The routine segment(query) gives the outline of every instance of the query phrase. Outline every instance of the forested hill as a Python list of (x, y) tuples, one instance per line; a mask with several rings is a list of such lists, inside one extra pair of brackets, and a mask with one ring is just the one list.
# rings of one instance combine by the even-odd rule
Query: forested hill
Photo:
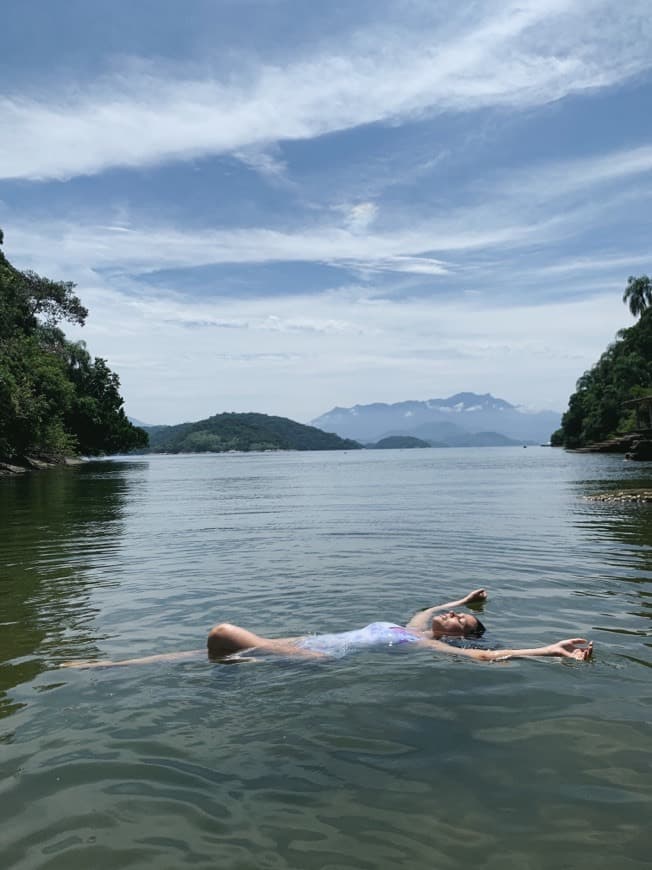
[(333, 450), (360, 449), (358, 443), (285, 418), (256, 413), (222, 413), (200, 421), (170, 426), (155, 426), (146, 428), (150, 441), (150, 450), (157, 453), (249, 451), (278, 450)]
[[(63, 321), (83, 325), (88, 313), (74, 293), (72, 283), (47, 279), (32, 272), (17, 270), (0, 251), (0, 461), (21, 462), (29, 457), (56, 460), (71, 454), (95, 455), (120, 452), (147, 445), (147, 436), (143, 430), (132, 425), (124, 413), (118, 378), (101, 358), (92, 359), (84, 343), (68, 341), (58, 325)], [(0, 246), (4, 240), (0, 230)]]
[[(635, 429), (635, 414), (632, 408), (624, 405), (625, 401), (652, 393), (652, 307), (643, 307), (639, 320), (634, 326), (620, 331), (615, 342), (610, 345), (595, 365), (578, 380), (576, 392), (570, 397), (568, 409), (562, 418), (562, 426), (552, 437), (553, 444), (570, 448), (578, 448), (625, 434)], [(650, 287), (649, 279), (645, 276), (642, 280)]]

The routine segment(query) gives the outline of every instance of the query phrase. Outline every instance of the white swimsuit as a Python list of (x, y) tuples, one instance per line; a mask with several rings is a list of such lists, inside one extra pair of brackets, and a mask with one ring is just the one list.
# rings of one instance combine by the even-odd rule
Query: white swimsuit
[(362, 628), (345, 632), (307, 636), (296, 643), (298, 647), (336, 657), (342, 657), (348, 650), (366, 648), (374, 646), (391, 645), (420, 641), (420, 636), (401, 626), (388, 622), (374, 622)]

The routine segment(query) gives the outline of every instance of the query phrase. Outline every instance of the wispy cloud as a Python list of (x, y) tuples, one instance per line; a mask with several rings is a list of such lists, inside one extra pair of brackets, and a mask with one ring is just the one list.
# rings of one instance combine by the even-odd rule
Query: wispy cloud
[(344, 209), (347, 214), (346, 223), (349, 229), (354, 233), (366, 232), (373, 223), (378, 213), (378, 208), (376, 204), (372, 202), (361, 202), (349, 208)]
[[(618, 171), (621, 182), (629, 172), (632, 179), (648, 170), (647, 149), (633, 149), (560, 164), (541, 164), (486, 183), (478, 194), (478, 202), (454, 209), (442, 208), (430, 217), (421, 217), (406, 228), (400, 218), (395, 228), (385, 220), (383, 231), (374, 229), (379, 209), (371, 201), (336, 208), (342, 219), (332, 222), (333, 209), (326, 209), (326, 218), (308, 228), (278, 229), (268, 227), (183, 229), (143, 219), (137, 226), (103, 220), (23, 222), (6, 210), (0, 214), (7, 226), (7, 247), (23, 266), (80, 277), (95, 270), (109, 270), (127, 275), (210, 265), (294, 262), (326, 264), (356, 271), (368, 277), (381, 272), (399, 272), (416, 276), (442, 276), (460, 270), (473, 271), (474, 264), (460, 261), (461, 255), (480, 251), (494, 258), (530, 246), (549, 245), (596, 226), (619, 209), (630, 210), (635, 202), (652, 196), (650, 187), (620, 184), (610, 192), (568, 204), (563, 197), (583, 180), (587, 189)], [(629, 257), (576, 258), (556, 264), (528, 264), (528, 283), (549, 275), (618, 267), (631, 268), (646, 261), (646, 252), (632, 250)], [(490, 263), (483, 263), (480, 268), (494, 268)], [(512, 271), (520, 268), (514, 261)]]
[(641, 265), (646, 266), (648, 270), (652, 270), (652, 250), (642, 254), (635, 253), (628, 256), (622, 256), (583, 258), (568, 259), (553, 263), (540, 269), (538, 274), (561, 275), (573, 273), (594, 272), (602, 273), (613, 270), (618, 270), (622, 275), (627, 269), (631, 270)]
[[(152, 289), (150, 296), (138, 299), (105, 286), (89, 286), (83, 298), (93, 312), (85, 329), (71, 332), (87, 339), (95, 352), (107, 357), (120, 373), (129, 408), (135, 415), (162, 422), (198, 418), (212, 410), (260, 410), (308, 420), (335, 404), (406, 399), (406, 377), (411, 397), (424, 399), (462, 389), (488, 390), (518, 403), (532, 404), (532, 366), (537, 370), (536, 404), (562, 409), (576, 379), (613, 337), (623, 307), (618, 293), (599, 294), (580, 300), (539, 306), (534, 317), (528, 304), (512, 306), (509, 310), (458, 297), (453, 304), (434, 297), (408, 300), (368, 299), (362, 286), (313, 296), (278, 296), (272, 299), (181, 300)], [(192, 382), (192, 390), (177, 390), (176, 386)], [(130, 329), (139, 337), (137, 352)], [(298, 414), (297, 395), (304, 397)]]
[(18, 262), (37, 268), (37, 263), (58, 264), (59, 270), (108, 269), (143, 273), (165, 269), (231, 263), (313, 262), (380, 271), (401, 271), (434, 275), (446, 272), (446, 265), (442, 260), (417, 255), (436, 248), (446, 251), (463, 251), (505, 244), (518, 244), (536, 232), (541, 237), (542, 227), (522, 225), (484, 226), (479, 221), (473, 227), (471, 215), (467, 215), (467, 227), (457, 226), (455, 220), (440, 218), (424, 223), (407, 231), (360, 234), (328, 223), (308, 231), (284, 232), (264, 228), (192, 231), (154, 225), (130, 229), (124, 227), (110, 228), (86, 223), (82, 225), (60, 222), (37, 224), (12, 224), (7, 243)]
[[(612, 86), (651, 67), (649, 47), (652, 30), (648, 0), (631, 0), (622, 8), (607, 0), (524, 0), (497, 5), (489, 1), (473, 5), (473, 18), (459, 14), (442, 15), (438, 6), (417, 30), (399, 24), (353, 35), (345, 44), (323, 48), (310, 59), (295, 57), (283, 65), (262, 64), (257, 68), (234, 69), (229, 78), (197, 77), (181, 71), (126, 69), (124, 73), (70, 88), (58, 81), (47, 94), (16, 93), (0, 99), (0, 113), (5, 127), (0, 142), (0, 177), (38, 180), (96, 173), (113, 166), (136, 167), (212, 154), (260, 149), (280, 140), (305, 139), (366, 124), (447, 111), (462, 112), (484, 107), (540, 105), (584, 90)], [(258, 169), (274, 173), (280, 168), (273, 162), (258, 158)]]
[(511, 172), (508, 176), (503, 175), (494, 180), (494, 186), (501, 190), (503, 194), (535, 195), (548, 201), (585, 189), (597, 187), (652, 173), (652, 146), (641, 147), (615, 150), (609, 153), (563, 161), (534, 167), (530, 166), (525, 172)]
[(433, 276), (447, 274), (450, 270), (449, 266), (443, 261), (430, 257), (394, 256), (365, 261), (342, 261), (340, 265), (371, 275), (381, 272), (398, 272), (416, 275)]
[(287, 165), (279, 156), (277, 147), (270, 145), (265, 149), (254, 146), (240, 149), (233, 152), (233, 156), (245, 165), (265, 178), (275, 183), (281, 182), (288, 184), (286, 176)]

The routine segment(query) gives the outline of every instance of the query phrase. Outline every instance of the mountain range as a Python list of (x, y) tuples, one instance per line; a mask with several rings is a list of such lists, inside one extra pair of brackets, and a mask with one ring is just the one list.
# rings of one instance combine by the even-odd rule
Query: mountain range
[(478, 443), (477, 435), (482, 434), (485, 444), (492, 440), (489, 436), (498, 436), (493, 443), (507, 443), (515, 441), (521, 443), (548, 443), (551, 433), (560, 426), (561, 413), (552, 411), (526, 412), (504, 400), (491, 395), (462, 392), (449, 397), (419, 401), (406, 401), (392, 404), (380, 403), (353, 406), (349, 408), (337, 407), (311, 421), (311, 425), (340, 436), (367, 443), (391, 436), (404, 435), (452, 446), (465, 446), (471, 443)]

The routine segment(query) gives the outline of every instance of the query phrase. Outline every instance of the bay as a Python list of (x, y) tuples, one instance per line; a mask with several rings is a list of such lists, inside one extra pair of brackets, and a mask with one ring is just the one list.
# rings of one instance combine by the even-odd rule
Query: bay
[[(332, 868), (461, 867), (471, 863), (486, 868), (641, 868), (649, 866), (651, 670), (652, 660), (652, 508), (648, 505), (588, 501), (586, 495), (651, 484), (652, 468), (610, 456), (572, 454), (547, 448), (481, 449), (126, 457), (0, 481), (0, 842), (4, 866), (15, 868)], [(495, 646), (532, 646), (571, 636), (592, 637), (597, 647), (592, 664), (528, 660), (486, 665), (405, 647), (373, 649), (324, 664), (271, 659), (231, 666), (210, 663), (202, 652), (191, 660), (117, 669), (77, 671), (57, 668), (66, 659), (121, 658), (202, 647), (210, 626), (224, 619), (272, 636), (346, 630), (375, 620), (406, 621), (417, 608), (455, 598), (481, 585), (490, 591), (480, 615)]]

